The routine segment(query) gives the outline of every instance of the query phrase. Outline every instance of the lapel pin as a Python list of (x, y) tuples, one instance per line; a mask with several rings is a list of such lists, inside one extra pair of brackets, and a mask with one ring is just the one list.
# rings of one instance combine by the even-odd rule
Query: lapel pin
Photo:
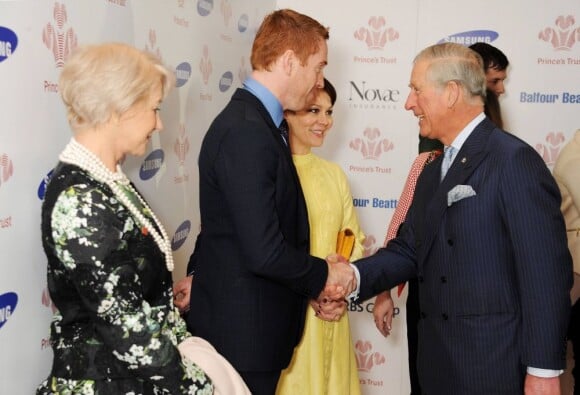
[(466, 156), (465, 158), (464, 156), (461, 160), (461, 163), (464, 164), (467, 162)]

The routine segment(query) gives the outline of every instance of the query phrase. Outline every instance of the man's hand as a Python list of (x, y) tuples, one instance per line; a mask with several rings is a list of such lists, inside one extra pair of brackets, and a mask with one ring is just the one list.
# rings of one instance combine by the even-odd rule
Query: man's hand
[(177, 282), (173, 284), (174, 304), (182, 314), (188, 311), (190, 307), (190, 293), (192, 281), (192, 276), (187, 276)]
[[(337, 254), (331, 254), (326, 259), (328, 266), (328, 274), (327, 285), (336, 285), (336, 291), (342, 295), (334, 295), (327, 294), (326, 296), (330, 299), (336, 300), (341, 299), (350, 294), (356, 289), (356, 278), (354, 271), (345, 258)], [(327, 293), (326, 288), (325, 289), (324, 293)]]
[(386, 337), (390, 334), (392, 327), (392, 322), (394, 311), (394, 304), (390, 294), (390, 290), (387, 290), (378, 295), (377, 295), (373, 309), (373, 313), (375, 324), (377, 328), (381, 334)]
[(543, 378), (527, 374), (525, 379), (524, 392), (525, 395), (561, 395), (560, 382), (560, 378), (558, 377)]

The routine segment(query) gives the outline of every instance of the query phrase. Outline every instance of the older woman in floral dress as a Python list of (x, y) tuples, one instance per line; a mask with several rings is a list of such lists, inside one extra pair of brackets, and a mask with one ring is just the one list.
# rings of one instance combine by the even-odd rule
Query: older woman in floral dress
[(37, 390), (37, 394), (213, 394), (213, 384), (204, 371), (192, 362), (181, 357), (177, 345), (188, 336), (185, 324), (173, 304), (171, 271), (173, 267), (171, 241), (162, 225), (142, 196), (124, 174), (119, 164), (126, 155), (144, 155), (152, 133), (163, 129), (158, 108), (173, 82), (173, 76), (151, 55), (124, 44), (104, 44), (84, 47), (76, 51), (63, 68), (59, 86), (74, 136), (62, 153), (47, 189), (42, 209), (42, 240), (48, 263), (48, 286), (51, 298), (58, 309), (51, 324), (51, 342), (55, 357), (50, 374)]

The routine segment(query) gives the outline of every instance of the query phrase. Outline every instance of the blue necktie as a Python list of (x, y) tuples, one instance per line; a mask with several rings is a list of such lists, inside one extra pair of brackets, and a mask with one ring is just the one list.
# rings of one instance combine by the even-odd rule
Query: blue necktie
[(446, 146), (444, 150), (444, 155), (441, 167), (441, 181), (443, 180), (452, 162), (455, 150), (456, 149), (452, 146)]
[(289, 139), (288, 132), (288, 125), (286, 120), (284, 119), (281, 123), (279, 127), (279, 131), (286, 146), (288, 146), (288, 137)]

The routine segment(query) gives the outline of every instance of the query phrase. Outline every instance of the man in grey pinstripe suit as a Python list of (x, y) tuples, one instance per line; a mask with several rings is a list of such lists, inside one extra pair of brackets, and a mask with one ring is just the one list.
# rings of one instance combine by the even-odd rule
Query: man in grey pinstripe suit
[[(485, 77), (480, 57), (469, 48), (447, 42), (426, 48), (415, 59), (406, 106), (418, 119), (421, 136), (440, 140), (452, 155), (446, 159), (442, 156), (425, 167), (418, 181), (414, 201), (397, 237), (373, 256), (355, 262), (360, 274), (359, 297), (363, 300), (414, 277), (418, 279), (421, 316), (418, 327), (418, 372), (423, 394), (560, 394), (558, 375), (565, 366), (566, 331), (570, 307), (569, 291), (572, 283), (572, 267), (560, 205), (561, 198), (556, 183), (539, 155), (528, 144), (496, 127), (484, 116)], [(451, 163), (448, 171), (442, 176), (442, 164), (445, 160)]]

